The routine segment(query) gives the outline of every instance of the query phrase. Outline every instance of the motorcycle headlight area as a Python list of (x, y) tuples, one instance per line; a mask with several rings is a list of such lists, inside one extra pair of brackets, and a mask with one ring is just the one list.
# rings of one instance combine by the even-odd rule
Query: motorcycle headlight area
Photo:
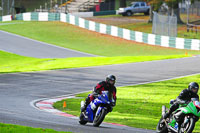
[(199, 101), (195, 101), (193, 102), (195, 106), (199, 109), (200, 109), (200, 102)]
[(110, 103), (105, 97), (101, 96), (101, 101), (103, 101), (105, 103), (111, 104)]
[(195, 101), (193, 102), (196, 108), (197, 108), (197, 111), (199, 114), (200, 110), (200, 102), (199, 101)]
[(119, 8), (119, 11), (124, 12), (126, 10), (123, 8)]

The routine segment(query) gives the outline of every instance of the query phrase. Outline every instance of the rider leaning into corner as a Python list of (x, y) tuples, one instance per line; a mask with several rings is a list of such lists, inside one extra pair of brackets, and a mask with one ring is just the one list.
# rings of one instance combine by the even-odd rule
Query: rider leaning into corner
[[(187, 89), (182, 90), (182, 91), (176, 99), (173, 104), (170, 108), (168, 112), (162, 117), (165, 119), (167, 119), (172, 113), (173, 112), (177, 109), (179, 108), (179, 104), (186, 104), (191, 101), (191, 98), (195, 98), (199, 99), (198, 93), (199, 87), (198, 83), (194, 82), (191, 82), (188, 87)], [(179, 121), (179, 117), (180, 119), (182, 114), (178, 114), (181, 116), (177, 116), (177, 122)]]
[(85, 100), (85, 102), (84, 107), (81, 108), (81, 112), (84, 112), (89, 104), (90, 104), (90, 102), (96, 98), (97, 96), (98, 98), (98, 95), (102, 94), (102, 91), (108, 91), (109, 93), (109, 98), (110, 100), (113, 96), (114, 101), (115, 101), (113, 106), (115, 106), (116, 102), (116, 87), (113, 85), (115, 85), (116, 77), (113, 75), (109, 75), (106, 77), (106, 81), (102, 81), (97, 84), (94, 88), (93, 92), (90, 94), (88, 96)]

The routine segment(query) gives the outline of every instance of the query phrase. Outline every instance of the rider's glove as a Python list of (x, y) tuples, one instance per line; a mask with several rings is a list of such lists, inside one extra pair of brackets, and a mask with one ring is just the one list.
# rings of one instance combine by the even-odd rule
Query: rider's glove
[(115, 102), (113, 102), (112, 101), (111, 106), (115, 106)]
[(192, 101), (186, 101), (185, 104), (188, 104)]
[(188, 102), (180, 99), (177, 99), (177, 103), (180, 104), (186, 104)]
[(95, 98), (99, 97), (99, 94), (95, 92), (94, 91), (93, 95)]

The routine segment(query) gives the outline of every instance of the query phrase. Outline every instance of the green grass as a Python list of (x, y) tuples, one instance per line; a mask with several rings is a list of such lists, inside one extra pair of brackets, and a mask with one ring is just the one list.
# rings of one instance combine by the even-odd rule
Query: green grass
[[(95, 18), (107, 18), (104, 20), (95, 20), (95, 21), (104, 23), (110, 25), (114, 25), (119, 27), (128, 29), (136, 31), (139, 31), (147, 33), (152, 33), (152, 23), (147, 23), (148, 19), (149, 21), (149, 16), (146, 16), (142, 14), (137, 14), (129, 17), (125, 16), (126, 17), (119, 15), (113, 15), (99, 16)], [(192, 39), (200, 39), (200, 32), (197, 32), (197, 33), (194, 31), (187, 32), (187, 28), (185, 24), (178, 24), (177, 38), (178, 37)], [(138, 22), (128, 21), (132, 19), (135, 19), (144, 20), (144, 22)], [(109, 18), (117, 18), (123, 20), (123, 19), (127, 19), (127, 21), (117, 21), (114, 19), (106, 19)], [(186, 22), (186, 19), (188, 17), (183, 14), (181, 14), (182, 19)], [(194, 16), (192, 17), (198, 20), (200, 19), (196, 17), (198, 16)]]
[(138, 13), (131, 16), (127, 16), (117, 15), (107, 15), (97, 16), (94, 17), (98, 18), (112, 18), (110, 17), (115, 18), (121, 18), (121, 19), (125, 18), (132, 19), (140, 19), (149, 20), (149, 16), (145, 15), (143, 14), (145, 13)]
[(72, 133), (70, 132), (66, 132), (56, 131), (52, 129), (48, 129), (36, 128), (29, 127), (17, 125), (9, 124), (0, 123), (0, 133)]
[[(107, 122), (118, 123), (126, 125), (133, 127), (148, 129), (152, 129), (155, 130), (156, 128), (157, 123), (159, 120), (161, 116), (161, 106), (165, 104), (168, 108), (169, 106), (169, 101), (176, 98), (182, 90), (186, 88), (189, 83), (193, 81), (198, 83), (200, 79), (200, 75), (194, 75), (196, 76), (191, 76), (182, 78), (159, 82), (142, 85), (140, 85), (121, 87), (117, 88), (117, 103), (115, 108), (114, 108), (112, 113), (109, 113), (104, 121)], [(78, 116), (80, 112), (80, 102), (87, 96), (89, 92), (87, 93), (86, 93), (75, 95), (80, 98), (65, 99), (67, 105), (66, 110), (62, 108), (63, 101), (58, 102), (53, 105), (56, 108), (65, 112)], [(195, 130), (196, 132), (200, 132), (200, 125), (199, 121), (196, 125)]]
[(48, 59), (42, 59), (22, 56), (1, 51), (0, 52), (0, 73), (20, 72), (34, 71), (47, 70), (60, 69), (69, 68), (73, 68), (86, 67), (93, 66), (108, 65), (115, 64), (130, 63), (147, 61), (158, 60), (169, 59), (186, 57), (190, 57), (191, 56), (179, 55), (159, 56), (134, 56), (104, 57), (83, 57), (77, 58), (79, 57), (72, 58)]
[(117, 17), (121, 17), (121, 15), (103, 15), (101, 16), (94, 16), (97, 18), (106, 18)]
[[(131, 23), (129, 24), (122, 24), (118, 25), (119, 27), (128, 29), (136, 31), (139, 31), (147, 33), (152, 33), (152, 24), (150, 23)], [(177, 37), (192, 39), (200, 39), (200, 32), (195, 33), (197, 32), (193, 31), (195, 32), (187, 32), (187, 28), (186, 25), (180, 25), (179, 23), (178, 28), (178, 29), (177, 33), (178, 31), (177, 35), (178, 33)]]
[[(147, 33), (152, 33), (152, 24), (150, 23), (131, 23), (129, 24), (122, 24), (118, 25), (119, 27), (128, 29), (136, 31), (139, 31)], [(192, 39), (200, 39), (200, 32), (198, 32), (196, 33), (195, 31), (191, 32), (187, 32), (187, 28), (186, 25), (183, 25), (179, 24), (177, 28), (178, 28), (177, 35), (177, 37)]]
[[(152, 24), (150, 23), (130, 23), (128, 24), (122, 24), (118, 25), (119, 27), (128, 29), (136, 31), (139, 31), (147, 33), (152, 33)], [(184, 25), (180, 25), (179, 23), (178, 28), (178, 37), (184, 38), (195, 39), (200, 39), (200, 32), (195, 33), (197, 32), (193, 31), (195, 32), (187, 32), (187, 27)]]
[[(72, 49), (97, 55), (106, 56), (132, 56), (167, 55), (182, 55), (186, 52), (190, 54), (200, 54), (200, 52), (198, 51), (185, 50), (181, 50), (170, 48), (166, 48), (157, 46), (153, 46), (140, 43), (133, 42), (118, 38), (107, 35), (97, 33), (71, 25), (66, 23), (58, 22), (24, 22), (23, 23), (8, 25), (0, 25), (0, 30), (2, 30), (10, 32), (24, 36), (41, 41), (56, 45), (63, 47)], [(21, 22), (19, 21), (14, 21), (12, 22), (8, 22), (10, 23)]]

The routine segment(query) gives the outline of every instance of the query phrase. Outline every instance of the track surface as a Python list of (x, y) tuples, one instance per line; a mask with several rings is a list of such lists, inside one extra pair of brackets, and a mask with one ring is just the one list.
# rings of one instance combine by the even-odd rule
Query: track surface
[(117, 86), (122, 86), (142, 83), (163, 80), (176, 77), (199, 73), (200, 71), (200, 57), (193, 57), (191, 58), (177, 59), (158, 61), (147, 62), (127, 64), (120, 65), (104, 66), (87, 68), (73, 69), (51, 71), (28, 73), (24, 73), (4, 74), (0, 75), (0, 122), (18, 124), (29, 126), (47, 128), (52, 128), (58, 130), (78, 132), (86, 133), (90, 132), (92, 133), (97, 132), (120, 133), (127, 133), (132, 132), (137, 133), (156, 132), (154, 131), (146, 130), (127, 127), (120, 127), (112, 125), (106, 124), (102, 124), (100, 128), (95, 128), (90, 125), (83, 126), (79, 125), (77, 120), (67, 118), (40, 111), (30, 106), (30, 102), (37, 99), (46, 98), (63, 95), (66, 95), (88, 90), (91, 90), (95, 84), (99, 81), (104, 80), (104, 77), (108, 74), (115, 74), (117, 77)]
[[(77, 120), (69, 119), (62, 117), (53, 115), (50, 113), (42, 112), (38, 110), (31, 107), (29, 103), (33, 100), (43, 98), (47, 98), (61, 95), (65, 95), (79, 92), (87, 90), (92, 89), (95, 84), (108, 74), (111, 73), (116, 75), (118, 79), (117, 82), (117, 86), (123, 86), (132, 84), (148, 82), (165, 79), (192, 74), (199, 73), (200, 59), (199, 57), (191, 57), (193, 58), (178, 59), (159, 61), (138, 63), (119, 65), (96, 67), (90, 68), (74, 69), (51, 71), (32, 73), (24, 73), (8, 74), (0, 75), (0, 122), (13, 123), (46, 128), (53, 128), (57, 130), (62, 130), (78, 132), (129, 132), (131, 131), (136, 132), (134, 128), (127, 128), (108, 125), (104, 124), (99, 128), (94, 128), (91, 126), (83, 126), (79, 125)], [(152, 132), (150, 131), (140, 130), (143, 132)]]
[(0, 30), (0, 50), (1, 50), (13, 53), (24, 56), (34, 57), (39, 58), (57, 58), (76, 57), (81, 57), (94, 56), (94, 55), (81, 52), (53, 45), (38, 41), (34, 40), (28, 38), (13, 34), (3, 31)]

